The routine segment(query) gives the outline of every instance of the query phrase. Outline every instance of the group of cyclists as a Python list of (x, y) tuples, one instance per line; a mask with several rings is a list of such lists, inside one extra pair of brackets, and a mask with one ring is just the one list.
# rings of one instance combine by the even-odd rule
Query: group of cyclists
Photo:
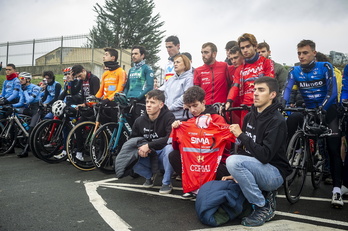
[[(334, 208), (342, 208), (343, 204), (342, 196), (348, 193), (347, 155), (341, 155), (341, 148), (342, 144), (338, 113), (341, 106), (346, 106), (348, 99), (348, 64), (345, 68), (343, 80), (337, 80), (332, 64), (328, 62), (319, 62), (314, 42), (310, 40), (303, 40), (296, 46), (300, 65), (291, 68), (288, 74), (286, 84), (278, 65), (269, 59), (270, 49), (268, 44), (260, 46), (252, 34), (245, 33), (234, 42), (226, 46), (227, 57), (226, 62), (216, 62), (217, 47), (212, 43), (205, 43), (202, 47), (202, 58), (204, 65), (195, 69), (190, 64), (191, 55), (184, 55), (179, 51), (180, 47), (179, 39), (175, 36), (169, 36), (165, 42), (169, 57), (165, 70), (165, 83), (159, 89), (164, 91), (165, 98), (164, 102), (177, 120), (184, 121), (199, 117), (206, 111), (205, 105), (209, 107), (216, 103), (225, 103), (223, 107), (218, 109), (218, 114), (223, 109), (227, 110), (231, 107), (237, 107), (241, 105), (252, 106), (255, 100), (254, 95), (255, 88), (254, 81), (261, 77), (266, 76), (277, 79), (283, 92), (273, 97), (284, 107), (304, 106), (308, 108), (319, 108), (325, 115), (326, 124), (332, 131), (334, 135), (327, 138), (329, 166), (333, 183), (333, 194), (331, 203)], [(53, 119), (52, 112), (44, 115), (40, 112), (40, 107), (52, 106), (55, 102), (60, 100), (73, 111), (89, 106), (87, 102), (94, 100), (110, 109), (105, 114), (112, 115), (116, 106), (115, 96), (124, 95), (129, 102), (137, 102), (146, 104), (146, 110), (142, 111), (133, 110), (130, 120), (132, 125), (138, 117), (151, 112), (151, 99), (146, 98), (146, 94), (154, 89), (154, 74), (151, 68), (145, 63), (146, 51), (143, 46), (134, 46), (131, 50), (131, 55), (134, 65), (129, 71), (128, 76), (118, 63), (118, 53), (116, 49), (105, 47), (103, 59), (105, 71), (100, 79), (80, 65), (64, 68), (64, 87), (57, 81), (52, 71), (45, 71), (42, 76), (44, 80), (40, 86), (31, 83), (32, 75), (26, 72), (17, 73), (15, 65), (11, 64), (6, 64), (6, 79), (3, 84), (0, 100), (0, 105), (11, 105), (19, 113), (31, 116), (29, 127), (29, 134), (33, 129), (40, 119)], [(198, 105), (193, 104), (189, 108), (184, 104), (183, 93), (193, 85), (201, 87), (204, 91), (204, 101), (200, 101), (205, 108), (198, 113), (193, 112)], [(288, 142), (303, 120), (303, 113), (291, 113), (286, 120)], [(232, 112), (233, 124), (238, 124), (243, 132), (247, 126), (243, 122), (248, 110)], [(275, 208), (272, 207), (273, 213), (257, 222), (253, 221), (255, 214), (245, 221), (243, 225), (252, 226), (261, 225), (273, 217)], [(243, 144), (237, 139), (234, 146), (228, 145), (229, 154), (241, 148)], [(180, 152), (171, 149), (165, 156), (167, 165), (173, 153), (180, 158)], [(145, 187), (152, 187), (155, 179), (151, 176), (146, 178)], [(84, 159), (84, 152), (77, 146), (76, 158), (80, 160)], [(19, 157), (28, 157), (29, 143), (18, 156)], [(66, 157), (66, 151), (63, 147), (60, 153), (55, 154), (55, 159)], [(165, 189), (162, 193), (170, 193), (172, 189), (167, 178)], [(147, 157), (150, 150), (139, 150), (140, 158)], [(186, 196), (195, 197), (199, 190), (186, 192)], [(102, 117), (98, 120), (102, 123), (110, 122), (110, 117)], [(273, 204), (271, 195), (265, 196), (266, 204)], [(92, 119), (88, 116), (81, 116), (77, 123)], [(2, 110), (0, 116), (1, 121), (7, 117), (6, 111)], [(296, 92), (300, 92), (301, 99), (290, 97)], [(227, 175), (226, 158), (221, 160)], [(337, 82), (342, 82), (342, 89), (338, 89)], [(118, 116), (114, 115), (111, 120), (115, 123)], [(178, 168), (174, 168), (175, 172), (180, 173), (180, 164)], [(191, 113), (183, 114), (186, 107)], [(154, 101), (162, 97), (155, 94)], [(254, 142), (263, 144), (255, 138)], [(263, 213), (255, 209), (254, 213)], [(180, 125), (176, 122), (174, 128)], [(337, 92), (341, 92), (340, 99)], [(162, 156), (159, 161), (164, 161)], [(223, 178), (222, 174), (219, 179)]]

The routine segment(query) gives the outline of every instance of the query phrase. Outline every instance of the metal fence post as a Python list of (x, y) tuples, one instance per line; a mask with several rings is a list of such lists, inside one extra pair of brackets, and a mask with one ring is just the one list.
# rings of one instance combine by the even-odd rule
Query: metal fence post
[(35, 39), (33, 39), (33, 47), (32, 60), (32, 66), (36, 65), (35, 64), (34, 62), (35, 60), (35, 56), (34, 58), (35, 54)]
[(60, 63), (61, 65), (63, 62), (63, 35), (61, 38), (61, 50)]
[(6, 66), (8, 64), (9, 50), (9, 42), (7, 42), (7, 47), (6, 60)]

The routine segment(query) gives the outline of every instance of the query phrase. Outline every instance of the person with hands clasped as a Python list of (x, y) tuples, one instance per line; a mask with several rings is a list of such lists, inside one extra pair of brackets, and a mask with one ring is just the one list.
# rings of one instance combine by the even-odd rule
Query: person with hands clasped
[(230, 125), (230, 130), (241, 143), (243, 149), (227, 158), (226, 163), (227, 168), (231, 176), (225, 177), (222, 180), (233, 179), (238, 183), (245, 197), (253, 207), (253, 212), (249, 216), (242, 218), (242, 225), (247, 226), (259, 226), (272, 219), (275, 214), (275, 200), (276, 190), (282, 185), (285, 179), (292, 171), (286, 156), (286, 138), (287, 132), (285, 119), (278, 109), (281, 104), (277, 102), (277, 95), (279, 91), (279, 86), (276, 79), (269, 77), (260, 77), (254, 81), (254, 103), (249, 113), (245, 116), (242, 129), (240, 128), (239, 124), (234, 124)]

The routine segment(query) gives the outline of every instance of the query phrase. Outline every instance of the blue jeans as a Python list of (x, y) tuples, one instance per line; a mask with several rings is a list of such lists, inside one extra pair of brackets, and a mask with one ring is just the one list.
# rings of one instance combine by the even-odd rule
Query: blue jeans
[[(161, 169), (164, 169), (164, 173), (162, 183), (167, 185), (171, 184), (171, 177), (174, 171), (169, 161), (168, 155), (173, 151), (172, 145), (171, 144), (167, 145), (162, 149), (156, 151), (159, 161), (159, 165)], [(149, 157), (144, 158), (140, 157), (138, 162), (134, 165), (133, 170), (138, 174), (147, 179), (150, 179), (152, 176), (151, 164), (150, 159)]]
[(235, 154), (227, 158), (226, 163), (227, 168), (229, 172), (235, 179), (238, 183), (244, 195), (249, 202), (250, 203), (262, 207), (265, 205), (265, 199), (261, 191), (272, 191), (278, 189), (283, 183), (283, 179), (278, 169), (270, 164), (262, 164), (260, 161), (253, 157), (242, 155)]

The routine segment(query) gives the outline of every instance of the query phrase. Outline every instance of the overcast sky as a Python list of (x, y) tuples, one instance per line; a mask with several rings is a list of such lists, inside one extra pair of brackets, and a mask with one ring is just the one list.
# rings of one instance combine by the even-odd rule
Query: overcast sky
[[(260, 43), (264, 40), (270, 44), (273, 58), (276, 62), (290, 64), (297, 62), (296, 45), (301, 39), (310, 39), (316, 42), (318, 51), (328, 54), (331, 50), (348, 53), (348, 0), (312, 0), (308, 1), (302, 0), (251, 0), (247, 1), (237, 0), (178, 0), (174, 1), (166, 0), (154, 0), (156, 7), (154, 13), (160, 13), (161, 19), (165, 24), (163, 28), (166, 36), (177, 35), (181, 42), (181, 52), (188, 51), (193, 55), (193, 63), (195, 67), (202, 65), (200, 53), (201, 45), (206, 42), (214, 42), (218, 48), (218, 60), (222, 61), (225, 57), (224, 47), (227, 41), (236, 39), (245, 32), (254, 34)], [(1, 0), (0, 27), (0, 43), (45, 38), (82, 34), (87, 34), (95, 23), (96, 15), (92, 10), (96, 2), (104, 6), (104, 0), (15, 0), (9, 1)], [(162, 60), (160, 65), (164, 66), (167, 55), (163, 41), (160, 56)]]

